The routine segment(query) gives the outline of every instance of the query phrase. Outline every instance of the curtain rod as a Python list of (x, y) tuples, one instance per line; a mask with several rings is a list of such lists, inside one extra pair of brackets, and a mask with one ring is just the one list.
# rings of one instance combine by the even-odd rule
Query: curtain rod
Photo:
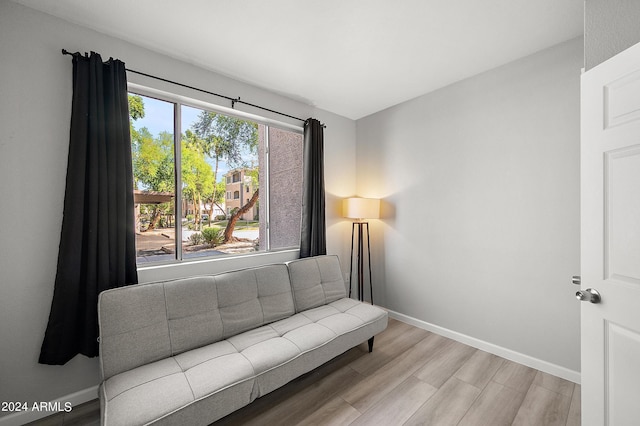
[[(290, 118), (304, 122), (308, 120), (303, 119), (284, 113), (254, 104), (244, 101), (239, 97), (235, 98), (202, 89), (167, 79), (131, 69), (124, 68), (129, 72), (155, 79), (172, 84), (218, 97), (231, 101), (231, 106), (233, 110), (236, 103), (242, 104), (262, 110), (266, 111)], [(62, 49), (62, 55), (81, 56), (80, 52), (71, 53), (65, 49)], [(323, 128), (327, 126), (322, 123)], [(87, 56), (86, 52), (84, 56)]]

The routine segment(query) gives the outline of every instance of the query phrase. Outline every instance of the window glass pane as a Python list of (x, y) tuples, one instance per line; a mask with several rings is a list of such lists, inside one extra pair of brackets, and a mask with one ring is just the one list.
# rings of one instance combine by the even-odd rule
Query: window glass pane
[(270, 244), (270, 249), (277, 249), (299, 247), (302, 197), (302, 176), (303, 138), (302, 134), (276, 128), (270, 126), (268, 130), (269, 150), (269, 180), (270, 232), (269, 236)]
[(174, 220), (174, 185), (173, 120), (174, 104), (152, 98), (130, 94), (129, 101), (133, 170), (137, 261), (140, 263), (175, 259)]
[(181, 148), (182, 212), (182, 235), (183, 259), (229, 253), (243, 253), (255, 251), (259, 248), (259, 229), (260, 217), (258, 179), (260, 171), (258, 132), (258, 125), (252, 122), (205, 110), (182, 106), (182, 122), (183, 134)]
[[(299, 247), (302, 180), (302, 134), (272, 127), (210, 111), (130, 93), (129, 100), (131, 125), (136, 231), (136, 243), (138, 263), (175, 260), (181, 250), (181, 259), (265, 250)], [(174, 108), (180, 108), (182, 118), (179, 142), (180, 163), (175, 165), (174, 128)], [(175, 182), (180, 181), (180, 192), (176, 194)]]

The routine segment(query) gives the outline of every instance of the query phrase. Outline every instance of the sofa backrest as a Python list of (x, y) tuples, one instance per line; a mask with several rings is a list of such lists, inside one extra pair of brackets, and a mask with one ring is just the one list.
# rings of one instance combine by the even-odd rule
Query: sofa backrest
[(250, 329), (293, 315), (295, 311), (287, 265), (279, 264), (247, 269), (209, 276), (204, 276), (123, 287), (102, 292), (99, 297), (98, 308), (100, 332), (100, 360), (103, 380), (127, 370), (223, 339)]
[(328, 255), (299, 259), (288, 263), (289, 273), (293, 294), (296, 312), (300, 312), (304, 310), (327, 304), (339, 299), (346, 297), (346, 290), (338, 257), (333, 255)]

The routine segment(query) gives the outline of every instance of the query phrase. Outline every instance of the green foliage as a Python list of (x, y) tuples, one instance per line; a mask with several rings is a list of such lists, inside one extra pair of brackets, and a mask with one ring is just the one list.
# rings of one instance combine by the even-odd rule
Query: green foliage
[(214, 175), (211, 166), (205, 159), (205, 155), (194, 146), (188, 143), (183, 143), (181, 151), (182, 161), (182, 183), (183, 195), (185, 199), (192, 201), (194, 205), (198, 206), (203, 198), (212, 193), (214, 189)]
[(162, 192), (174, 192), (174, 180), (173, 173), (174, 169), (173, 140), (173, 134), (166, 132), (162, 132), (155, 138), (147, 128), (135, 129), (132, 122), (145, 117), (144, 101), (140, 95), (129, 94), (128, 99), (131, 127), (132, 156), (134, 176), (134, 188)]
[(133, 125), (133, 122), (139, 119), (144, 117), (144, 103), (142, 97), (138, 95), (128, 94), (128, 105), (130, 121), (130, 133), (132, 142), (139, 139), (140, 135)]
[(198, 232), (197, 232), (190, 235), (189, 240), (192, 246), (193, 245), (200, 245), (205, 243), (205, 240), (202, 233)]
[(206, 204), (215, 205), (222, 209), (225, 196), (226, 184), (224, 179), (218, 179), (218, 168), (220, 161), (225, 161), (230, 167), (237, 167), (257, 164), (258, 138), (258, 125), (252, 122), (208, 111), (202, 111), (191, 128), (185, 132), (183, 143), (189, 149), (199, 153), (213, 160), (213, 183), (210, 187), (207, 181), (206, 189), (198, 190), (197, 194), (191, 193), (195, 197), (200, 197)]
[(209, 227), (202, 230), (202, 235), (206, 243), (212, 246), (218, 245), (222, 243), (224, 236), (223, 229), (218, 227)]
[(169, 223), (167, 218), (166, 217), (166, 216), (161, 216), (159, 220), (159, 226), (162, 228), (167, 228)]
[(173, 192), (174, 188), (174, 178), (173, 135), (167, 132), (161, 132), (156, 139), (151, 134), (145, 127), (132, 134), (132, 154), (134, 177), (134, 187), (137, 189), (166, 192)]
[(192, 125), (193, 133), (187, 133), (187, 138), (197, 143), (205, 154), (214, 159), (224, 160), (232, 167), (240, 167), (247, 166), (246, 161), (247, 153), (251, 156), (256, 156), (258, 147), (258, 127), (256, 123), (208, 111), (201, 111), (197, 121)]
[(224, 179), (222, 179), (216, 183), (214, 191), (211, 196), (206, 200), (211, 203), (216, 204), (221, 207), (225, 199), (226, 183)]
[(200, 232), (196, 232), (190, 235), (189, 240), (191, 245), (195, 245), (208, 244), (211, 246), (219, 245), (223, 239), (223, 229), (219, 227), (206, 227)]
[(245, 176), (251, 178), (251, 184), (253, 189), (258, 188), (259, 184), (259, 167), (253, 167), (255, 168), (247, 169), (245, 171)]
[(144, 107), (144, 103), (142, 97), (138, 95), (130, 94), (128, 96), (128, 101), (129, 113), (131, 120), (135, 121), (140, 118), (144, 118), (145, 114)]
[(191, 147), (187, 144), (182, 144), (182, 181), (184, 191), (188, 193), (207, 193), (212, 192), (214, 187), (213, 174), (211, 167), (206, 160), (204, 154)]

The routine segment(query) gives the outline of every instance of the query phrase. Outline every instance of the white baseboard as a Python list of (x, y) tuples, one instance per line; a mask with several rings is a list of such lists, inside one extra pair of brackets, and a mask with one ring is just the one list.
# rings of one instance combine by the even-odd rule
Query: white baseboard
[(570, 381), (575, 383), (580, 384), (581, 377), (580, 372), (568, 369), (506, 348), (472, 337), (405, 315), (394, 311), (388, 310), (390, 317), (425, 330), (447, 337), (465, 344), (501, 357), (547, 373)]
[[(16, 412), (6, 416), (0, 417), (0, 426), (18, 426), (56, 414), (56, 411), (34, 411), (30, 409), (27, 411)], [(93, 400), (98, 398), (98, 386), (93, 386), (93, 387), (70, 394), (52, 401), (54, 403), (58, 402), (63, 409), (66, 403), (70, 403), (72, 408), (79, 405)], [(32, 407), (34, 403), (33, 401), (29, 402), (27, 400), (27, 406)]]

